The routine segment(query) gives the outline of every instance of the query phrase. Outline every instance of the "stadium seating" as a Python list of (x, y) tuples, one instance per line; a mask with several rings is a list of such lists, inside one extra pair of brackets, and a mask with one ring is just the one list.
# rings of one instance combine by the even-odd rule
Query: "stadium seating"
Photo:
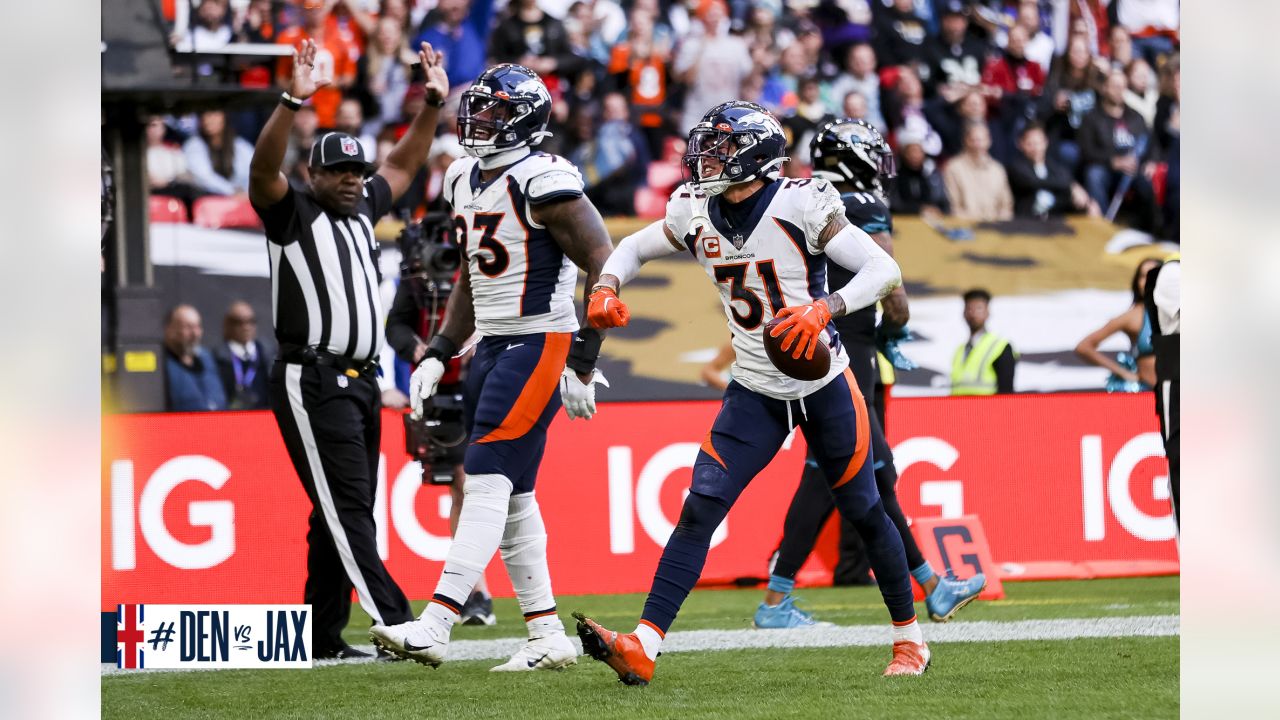
[(262, 223), (247, 199), (238, 197), (206, 196), (196, 201), (193, 206), (194, 223), (199, 226), (215, 229), (230, 228), (253, 229), (262, 229)]
[(154, 195), (149, 197), (149, 218), (152, 223), (188, 223), (188, 217), (186, 208), (182, 201), (172, 197)]
[(648, 187), (639, 187), (636, 192), (635, 201), (635, 211), (639, 217), (647, 219), (659, 219), (665, 217), (667, 200), (670, 193), (662, 193)]

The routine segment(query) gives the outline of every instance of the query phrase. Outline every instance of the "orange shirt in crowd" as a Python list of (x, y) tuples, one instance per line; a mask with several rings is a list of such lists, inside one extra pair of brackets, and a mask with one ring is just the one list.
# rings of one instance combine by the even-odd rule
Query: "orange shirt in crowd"
[[(321, 127), (332, 127), (342, 98), (342, 90), (337, 86), (350, 84), (355, 81), (358, 52), (353, 41), (340, 33), (326, 32), (320, 42), (315, 61), (316, 69), (320, 76), (333, 79), (331, 84), (317, 91), (311, 100)], [(295, 27), (280, 33), (276, 42), (296, 47), (303, 40), (310, 37), (302, 27)], [(287, 85), (292, 74), (292, 57), (281, 57), (277, 65), (277, 80), (283, 85)]]
[(644, 127), (657, 127), (661, 125), (661, 111), (666, 99), (666, 67), (662, 59), (654, 54), (643, 58), (632, 54), (629, 43), (621, 42), (613, 48), (607, 72), (612, 75), (627, 72), (630, 91), (630, 103), (640, 116), (638, 124)]

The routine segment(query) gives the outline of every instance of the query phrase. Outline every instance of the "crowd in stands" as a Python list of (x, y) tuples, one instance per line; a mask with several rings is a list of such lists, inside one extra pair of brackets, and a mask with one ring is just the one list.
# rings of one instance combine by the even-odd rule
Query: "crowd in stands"
[[(287, 168), (304, 179), (308, 146), (317, 133), (333, 127), (360, 136), (375, 161), (386, 152), (424, 101), (411, 66), (420, 40), (442, 50), (455, 97), (492, 62), (520, 62), (542, 74), (555, 99), (550, 137), (541, 148), (567, 156), (581, 168), (590, 196), (605, 214), (660, 214), (666, 195), (679, 179), (684, 136), (705, 111), (722, 101), (739, 98), (759, 102), (780, 117), (792, 143), (789, 175), (807, 174), (807, 142), (820, 123), (835, 116), (862, 118), (882, 130), (898, 155), (899, 176), (890, 189), (895, 213), (936, 212), (978, 222), (1075, 214), (1109, 215), (1159, 237), (1178, 240), (1179, 174), (1179, 0), (1164, 0), (604, 0), (174, 0), (174, 47), (208, 51), (232, 42), (293, 44), (310, 37), (321, 46), (319, 68), (334, 81), (298, 114)], [(235, 195), (246, 193), (248, 154), (269, 109), (151, 119), (148, 134), (152, 192), (191, 200), (204, 194)], [(403, 203), (413, 213), (439, 202), (438, 170), (461, 150), (446, 138)], [(285, 83), (292, 62), (286, 56), (269, 68), (250, 68), (240, 77), (243, 84)], [(453, 117), (447, 117), (440, 132), (452, 133)]]

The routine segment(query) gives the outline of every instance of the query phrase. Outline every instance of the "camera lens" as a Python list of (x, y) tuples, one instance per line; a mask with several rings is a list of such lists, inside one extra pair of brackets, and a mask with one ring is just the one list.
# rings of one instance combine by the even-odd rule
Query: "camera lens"
[(432, 269), (437, 272), (447, 273), (451, 273), (455, 271), (459, 268), (461, 260), (460, 254), (457, 248), (451, 245), (440, 245), (431, 259)]

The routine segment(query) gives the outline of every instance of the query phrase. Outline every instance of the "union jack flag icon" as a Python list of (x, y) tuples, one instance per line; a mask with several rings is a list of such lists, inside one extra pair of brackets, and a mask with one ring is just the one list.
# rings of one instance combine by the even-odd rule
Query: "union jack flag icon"
[(144, 648), (145, 633), (143, 629), (144, 619), (144, 605), (122, 605), (117, 605), (116, 621), (117, 628), (117, 668), (138, 669), (144, 668)]

